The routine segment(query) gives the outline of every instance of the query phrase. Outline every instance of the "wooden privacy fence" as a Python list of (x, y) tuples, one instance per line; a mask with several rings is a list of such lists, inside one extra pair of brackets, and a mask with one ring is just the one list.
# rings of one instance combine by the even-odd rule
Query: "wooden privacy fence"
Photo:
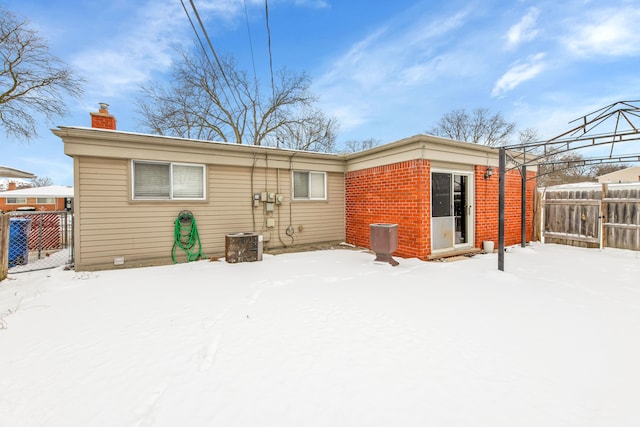
[(540, 240), (544, 242), (586, 247), (602, 248), (606, 247), (635, 250), (640, 250), (640, 184), (586, 184), (582, 186), (563, 186), (547, 189), (539, 193), (538, 214), (541, 218)]

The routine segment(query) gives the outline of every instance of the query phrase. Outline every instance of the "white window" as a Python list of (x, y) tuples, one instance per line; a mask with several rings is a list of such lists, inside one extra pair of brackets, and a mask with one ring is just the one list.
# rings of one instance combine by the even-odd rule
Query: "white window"
[(293, 171), (293, 199), (304, 200), (326, 200), (326, 172), (297, 171)]
[(39, 204), (55, 204), (55, 198), (45, 197), (37, 197), (36, 199), (36, 203)]
[(165, 199), (196, 200), (205, 200), (205, 165), (191, 164), (133, 161), (133, 199), (140, 200), (161, 200)]
[(26, 198), (22, 197), (7, 197), (6, 199), (6, 203), (9, 204), (26, 204), (27, 202)]

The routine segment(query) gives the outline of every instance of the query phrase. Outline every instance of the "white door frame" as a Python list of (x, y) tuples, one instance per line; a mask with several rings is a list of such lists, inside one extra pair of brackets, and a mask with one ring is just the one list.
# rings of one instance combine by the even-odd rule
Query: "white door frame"
[[(473, 171), (467, 170), (440, 168), (432, 168), (430, 177), (431, 199), (431, 216), (430, 220), (431, 234), (431, 243), (432, 253), (445, 252), (461, 248), (474, 247), (475, 226), (474, 216), (475, 208), (473, 204), (475, 200), (475, 175)], [(434, 232), (433, 201), (433, 173), (449, 174), (451, 180), (450, 191), (450, 216), (442, 217), (441, 225), (448, 222), (445, 218), (450, 218), (450, 230), (445, 230), (450, 233), (450, 245), (436, 249), (434, 245), (438, 241)], [(455, 241), (455, 223), (454, 200), (454, 176), (466, 176), (466, 189), (465, 193), (466, 213), (465, 218), (466, 222), (465, 233), (465, 242), (456, 244)], [(445, 243), (449, 238), (449, 233), (445, 238)]]

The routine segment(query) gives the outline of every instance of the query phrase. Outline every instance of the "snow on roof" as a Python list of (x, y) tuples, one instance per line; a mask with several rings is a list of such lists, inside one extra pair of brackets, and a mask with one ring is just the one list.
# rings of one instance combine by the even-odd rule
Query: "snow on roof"
[(8, 186), (9, 182), (13, 182), (18, 184), (31, 185), (31, 180), (27, 179), (17, 179), (19, 178), (6, 179), (0, 178), (0, 189), (9, 187)]
[(45, 186), (41, 187), (26, 188), (8, 191), (0, 192), (0, 197), (45, 197), (68, 198), (74, 198), (74, 191), (72, 186)]

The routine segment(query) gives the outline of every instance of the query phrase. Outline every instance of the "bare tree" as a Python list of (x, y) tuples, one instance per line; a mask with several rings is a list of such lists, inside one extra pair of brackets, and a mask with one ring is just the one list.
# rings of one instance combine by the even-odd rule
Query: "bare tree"
[(590, 173), (592, 177), (596, 180), (600, 176), (610, 173), (625, 169), (630, 166), (619, 163), (606, 163), (592, 166)]
[(578, 153), (569, 153), (562, 156), (561, 159), (566, 167), (564, 172), (565, 182), (582, 182), (591, 180), (591, 170), (590, 166), (586, 164), (584, 157)]
[(311, 81), (306, 74), (293, 74), (285, 69), (274, 75), (274, 83), (266, 97), (262, 92), (259, 82), (239, 69), (232, 57), (220, 57), (215, 66), (201, 50), (194, 54), (181, 51), (181, 60), (175, 62), (172, 81), (168, 86), (156, 84), (142, 88), (142, 97), (138, 99), (138, 108), (143, 120), (143, 126), (153, 133), (208, 140), (213, 140), (243, 144), (278, 146), (328, 152), (333, 146), (337, 129), (336, 120), (325, 117), (315, 106), (317, 100), (309, 91)]
[(592, 169), (587, 163), (582, 155), (576, 152), (563, 153), (549, 155), (543, 159), (542, 163), (539, 167), (538, 172), (539, 177), (537, 178), (538, 186), (544, 186), (593, 181)]
[(437, 136), (447, 137), (455, 140), (468, 142), (491, 146), (497, 146), (505, 144), (511, 136), (515, 129), (515, 123), (507, 122), (499, 112), (493, 115), (485, 108), (476, 108), (471, 114), (467, 113), (465, 109), (457, 109), (445, 114), (439, 119), (438, 123), (427, 132)]
[(3, 191), (7, 189), (9, 183), (14, 183), (16, 187), (16, 189), (21, 189), (30, 188), (33, 186), (28, 181), (24, 181), (19, 179), (8, 179), (10, 180), (6, 181), (6, 185), (1, 185), (0, 183), (0, 188), (4, 190)]
[(538, 131), (533, 128), (526, 128), (518, 131), (518, 136), (519, 144), (525, 145), (528, 144), (540, 141), (540, 137)]
[[(322, 111), (316, 109), (304, 108), (299, 113), (297, 119), (290, 120), (276, 131), (276, 141), (277, 147), (309, 151), (324, 152), (332, 152), (335, 148), (335, 142), (339, 127), (336, 120), (327, 118)], [(269, 143), (273, 142), (271, 138)]]
[(36, 177), (31, 180), (31, 186), (34, 187), (42, 187), (49, 186), (53, 185), (53, 182), (51, 178), (47, 177)]
[(0, 54), (3, 60), (3, 66), (0, 70), (0, 123), (8, 135), (27, 140), (37, 136), (36, 125), (36, 116), (42, 115), (49, 121), (56, 117), (64, 116), (67, 112), (63, 96), (81, 97), (83, 80), (75, 75), (69, 67), (60, 59), (50, 54), (47, 44), (38, 36), (37, 32), (29, 27), (27, 21), (18, 19), (11, 11), (0, 8)]
[(350, 153), (358, 152), (373, 148), (381, 144), (381, 141), (377, 140), (373, 138), (369, 138), (364, 140), (349, 140), (344, 143), (345, 147), (345, 152)]

